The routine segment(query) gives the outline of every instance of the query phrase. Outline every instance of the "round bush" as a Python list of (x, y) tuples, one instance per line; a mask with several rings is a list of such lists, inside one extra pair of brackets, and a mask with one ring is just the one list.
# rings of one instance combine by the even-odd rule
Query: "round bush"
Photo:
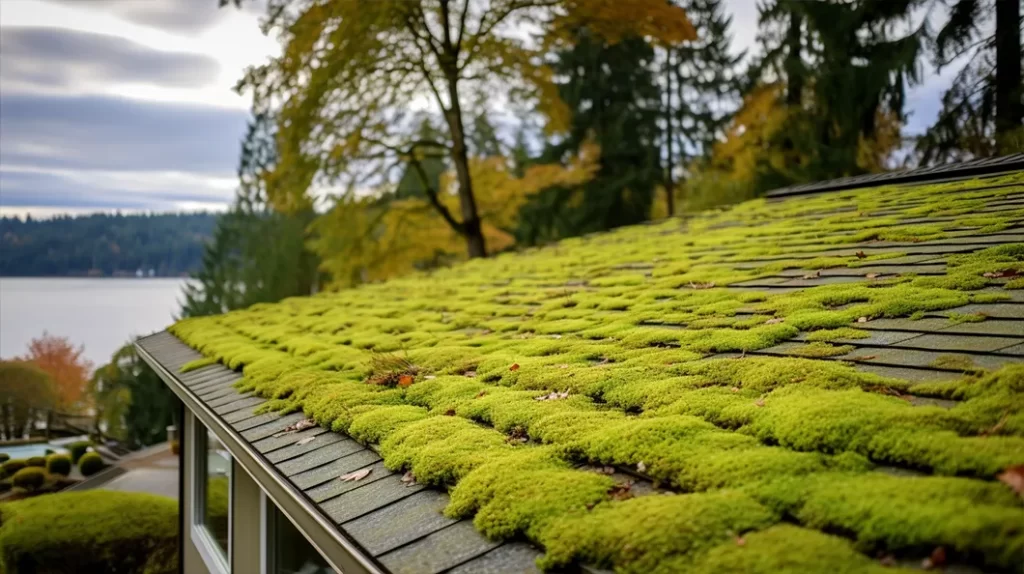
[(78, 463), (79, 469), (83, 476), (90, 476), (98, 472), (104, 468), (105, 464), (101, 456), (97, 453), (93, 452), (89, 452), (82, 456)]
[(55, 452), (53, 449), (48, 448), (44, 450), (44, 455), (48, 455), (55, 454), (56, 450)]
[(46, 464), (46, 458), (43, 456), (36, 456), (30, 457), (26, 460), (26, 466), (31, 467), (36, 467), (45, 468)]
[(0, 464), (1, 464), (9, 460), (10, 460), (10, 456), (6, 453), (0, 453)]
[(79, 441), (68, 444), (67, 448), (70, 454), (73, 464), (79, 464), (79, 461), (92, 445), (91, 441)]
[(45, 471), (42, 468), (31, 466), (18, 471), (14, 475), (12, 481), (13, 485), (33, 492), (44, 485), (46, 477)]
[(46, 458), (46, 468), (48, 473), (53, 474), (66, 476), (71, 473), (72, 465), (70, 458), (67, 455), (59, 454), (53, 454)]
[(5, 477), (10, 477), (27, 466), (26, 461), (21, 459), (15, 459), (4, 462), (0, 468), (0, 473)]

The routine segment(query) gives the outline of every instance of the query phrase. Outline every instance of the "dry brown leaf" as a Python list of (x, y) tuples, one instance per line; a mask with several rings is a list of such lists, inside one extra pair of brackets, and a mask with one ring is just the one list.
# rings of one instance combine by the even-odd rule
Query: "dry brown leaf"
[(464, 372), (464, 376), (469, 377), (475, 377), (477, 373), (475, 372), (477, 371), (470, 370)]
[(626, 500), (633, 497), (631, 490), (631, 488), (634, 483), (631, 479), (615, 485), (608, 491), (609, 496), (616, 500)]
[(509, 368), (510, 371), (518, 371), (520, 368), (519, 364), (517, 363), (513, 363)]
[(610, 475), (615, 473), (615, 471), (614, 467), (610, 466), (604, 466), (599, 469), (599, 472), (603, 474)]
[(449, 408), (449, 409), (445, 411), (444, 415), (447, 416), (456, 416), (456, 412), (454, 408)]
[(803, 275), (801, 279), (810, 279), (819, 278), (820, 276), (820, 271), (815, 271), (815, 272)]
[(866, 316), (862, 316), (857, 319), (857, 323), (865, 323), (869, 321), (869, 318)]
[(732, 387), (731, 390), (731, 392), (736, 393), (740, 392), (740, 388), (738, 387)]
[(372, 468), (365, 468), (340, 476), (339, 479), (344, 482), (354, 481), (358, 481), (363, 479), (372, 473)]
[(863, 259), (867, 257), (867, 255), (862, 251), (857, 251), (855, 254), (858, 259)]
[(878, 277), (881, 275), (878, 273), (868, 273), (864, 276), (869, 279), (873, 279)]
[(922, 568), (926, 570), (943, 567), (947, 562), (946, 553), (944, 547), (940, 546), (933, 550), (929, 557), (924, 559), (922, 562)]
[(407, 471), (401, 479), (401, 482), (405, 484), (407, 488), (415, 485), (415, 479), (412, 471)]
[(865, 355), (863, 356), (856, 356), (850, 357), (845, 360), (856, 361), (867, 361), (875, 359), (877, 357), (874, 355)]
[(700, 283), (696, 283), (691, 281), (688, 286), (693, 289), (698, 290), (714, 288), (716, 284), (714, 282)]
[(735, 541), (737, 546), (745, 546), (745, 539), (742, 537), (737, 537)]
[(398, 386), (403, 388), (408, 387), (413, 384), (414, 378), (412, 375), (405, 374), (400, 376), (398, 382)]
[(637, 471), (641, 473), (642, 473), (646, 472), (647, 468), (644, 462), (640, 461), (637, 465)]
[(1007, 485), (1024, 499), (1024, 465), (1014, 465), (1007, 468), (995, 478)]
[(282, 436), (314, 427), (317, 424), (311, 419), (304, 419), (285, 428), (281, 431), (271, 436), (274, 438), (277, 438)]
[(778, 317), (775, 317), (768, 319), (765, 324), (769, 325), (782, 323), (784, 320), (784, 318)]
[(475, 397), (475, 398), (479, 398), (483, 397), (487, 395), (487, 391), (485, 390), (481, 390), (480, 393), (479, 391)]
[(315, 436), (311, 436), (302, 439), (296, 442), (294, 446), (302, 446), (308, 444), (313, 441), (318, 437)]
[(765, 405), (765, 399), (763, 398), (761, 398), (756, 401), (755, 402), (754, 404), (759, 407), (764, 407)]
[(983, 273), (983, 277), (988, 278), (1001, 278), (1016, 277), (1022, 274), (1021, 272), (1015, 269), (1009, 269), (996, 272), (989, 272)]

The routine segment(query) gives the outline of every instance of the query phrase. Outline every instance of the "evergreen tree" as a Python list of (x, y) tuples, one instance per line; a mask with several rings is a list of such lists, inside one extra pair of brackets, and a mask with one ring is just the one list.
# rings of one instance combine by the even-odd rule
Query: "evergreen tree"
[(558, 52), (553, 66), (556, 78), (560, 78), (559, 95), (572, 113), (568, 135), (562, 140), (549, 144), (542, 154), (541, 161), (559, 161), (578, 152), (586, 142), (592, 141), (600, 147), (597, 174), (588, 183), (577, 188), (556, 187), (541, 193), (524, 207), (517, 235), (520, 242), (534, 243), (636, 223), (647, 219), (656, 185), (661, 179), (658, 143), (660, 135), (661, 93), (653, 72), (654, 48), (644, 40), (636, 37), (627, 37), (616, 43), (610, 43), (584, 29), (579, 29), (574, 46)]
[(90, 382), (90, 393), (95, 401), (97, 422), (101, 423), (105, 434), (137, 447), (152, 445), (166, 440), (166, 426), (181, 424), (176, 420), (179, 400), (158, 376), (136, 353), (133, 344), (126, 344), (113, 355), (111, 362), (96, 369)]
[(318, 260), (306, 246), (306, 230), (314, 216), (312, 208), (288, 214), (276, 213), (267, 203), (262, 174), (274, 161), (273, 145), (274, 141), (273, 123), (265, 117), (257, 117), (250, 125), (243, 147), (239, 171), (240, 186), (232, 209), (219, 220), (211, 243), (204, 254), (203, 265), (184, 290), (183, 316), (215, 314), (261, 302), (272, 302), (288, 297), (308, 294), (316, 288)]
[(1022, 62), (1024, 58), (1021, 41), (1021, 0), (957, 0), (951, 7), (948, 19), (939, 30), (934, 42), (934, 61), (940, 70), (965, 56), (967, 61), (942, 98), (943, 106), (936, 121), (919, 140), (917, 146), (922, 164), (933, 164), (1024, 151), (1024, 88), (1022, 84)]
[(664, 91), (665, 119), (664, 153), (666, 162), (665, 185), (670, 216), (674, 211), (674, 198), (675, 170), (682, 165), (684, 169), (696, 159), (709, 155), (714, 143), (723, 136), (725, 126), (738, 105), (743, 79), (739, 66), (745, 54), (734, 54), (730, 52), (732, 18), (725, 15), (721, 0), (681, 0), (676, 3), (683, 8), (698, 32), (697, 39), (663, 50), (664, 72), (661, 79)]

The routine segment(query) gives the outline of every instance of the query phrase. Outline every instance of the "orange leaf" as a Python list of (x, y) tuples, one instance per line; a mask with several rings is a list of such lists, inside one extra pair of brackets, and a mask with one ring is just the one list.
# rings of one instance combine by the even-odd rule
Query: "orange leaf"
[(1007, 468), (995, 478), (1007, 485), (1024, 499), (1024, 465), (1015, 465)]
[(511, 365), (509, 369), (511, 371), (517, 371), (521, 368), (520, 367), (518, 363), (515, 363)]
[(365, 478), (372, 472), (372, 468), (365, 468), (340, 476), (339, 479), (344, 482), (355, 481), (361, 480)]
[(398, 385), (401, 387), (407, 387), (413, 384), (414, 379), (415, 378), (411, 375), (406, 374), (399, 377)]

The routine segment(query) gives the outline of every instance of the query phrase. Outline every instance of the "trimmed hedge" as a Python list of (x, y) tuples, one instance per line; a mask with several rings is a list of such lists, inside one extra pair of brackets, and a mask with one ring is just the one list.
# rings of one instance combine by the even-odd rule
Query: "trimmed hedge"
[(27, 466), (27, 462), (22, 459), (13, 459), (5, 462), (0, 466), (0, 477), (4, 478), (13, 476), (16, 473)]
[(72, 467), (71, 460), (69, 456), (61, 454), (52, 454), (46, 458), (46, 468), (48, 473), (66, 476), (70, 474)]
[(33, 456), (26, 459), (26, 466), (31, 467), (36, 467), (45, 468), (46, 464), (46, 458), (43, 456)]
[(34, 491), (42, 487), (46, 480), (46, 472), (41, 468), (34, 466), (28, 466), (15, 473), (12, 479), (13, 486), (22, 488), (30, 491)]
[(10, 460), (10, 455), (6, 453), (0, 453), (0, 464), (1, 464), (9, 460)]
[(0, 505), (0, 572), (44, 574), (90, 574), (102, 572), (129, 574), (171, 574), (177, 572), (177, 502), (171, 499), (150, 494), (94, 490), (51, 494)]
[(79, 469), (83, 476), (87, 477), (97, 473), (106, 466), (101, 456), (98, 453), (90, 452), (83, 455), (78, 462)]
[(77, 465), (82, 457), (92, 445), (92, 441), (78, 441), (66, 445), (71, 457), (72, 463)]

